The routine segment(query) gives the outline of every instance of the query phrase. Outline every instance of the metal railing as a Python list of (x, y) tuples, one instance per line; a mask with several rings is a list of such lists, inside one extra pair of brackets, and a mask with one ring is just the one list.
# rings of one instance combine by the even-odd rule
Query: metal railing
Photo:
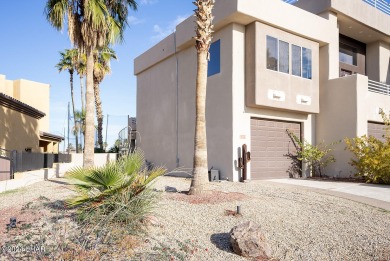
[(298, 0), (281, 0), (289, 4), (295, 4), (293, 3), (298, 2)]
[(364, 0), (362, 1), (372, 6), (388, 15), (390, 15), (390, 4), (384, 0)]
[(373, 92), (390, 96), (390, 85), (388, 85), (384, 83), (377, 82), (372, 80), (368, 80), (368, 90), (372, 92)]

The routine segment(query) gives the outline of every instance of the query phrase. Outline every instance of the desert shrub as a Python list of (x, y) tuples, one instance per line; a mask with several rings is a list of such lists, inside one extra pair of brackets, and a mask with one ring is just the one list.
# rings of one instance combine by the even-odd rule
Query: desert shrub
[(68, 177), (75, 186), (77, 195), (67, 200), (66, 203), (68, 207), (78, 207), (78, 212), (80, 221), (94, 225), (100, 233), (109, 233), (110, 226), (120, 226), (130, 234), (135, 234), (143, 229), (142, 222), (151, 211), (156, 201), (156, 194), (149, 186), (151, 182), (161, 175), (165, 173), (165, 169), (161, 167), (146, 169), (143, 153), (137, 150), (136, 152), (115, 162), (111, 162), (102, 167), (89, 169), (79, 168), (75, 169), (69, 173)]
[(356, 176), (363, 177), (368, 182), (390, 184), (390, 129), (389, 131), (390, 122), (389, 115), (386, 115), (381, 109), (381, 115), (387, 127), (383, 136), (384, 142), (372, 136), (367, 137), (365, 134), (363, 137), (347, 138), (345, 140), (348, 149), (352, 152), (354, 156), (349, 163), (357, 170)]
[(317, 145), (313, 145), (305, 140), (302, 142), (294, 133), (287, 129), (288, 134), (293, 141), (297, 150), (296, 158), (304, 163), (307, 163), (309, 168), (310, 168), (313, 176), (318, 176), (322, 177), (322, 170), (331, 163), (336, 161), (333, 155), (329, 154), (333, 151), (332, 147), (341, 141), (333, 142), (327, 145), (323, 142)]

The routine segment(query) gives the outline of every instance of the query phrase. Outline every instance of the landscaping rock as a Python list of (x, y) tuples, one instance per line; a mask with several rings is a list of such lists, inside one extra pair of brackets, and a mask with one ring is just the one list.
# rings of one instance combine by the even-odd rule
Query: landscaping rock
[(234, 252), (239, 255), (245, 257), (257, 258), (261, 260), (267, 260), (271, 255), (271, 249), (267, 242), (265, 237), (259, 226), (252, 221), (248, 221), (248, 222), (238, 225), (232, 228), (230, 232), (230, 242), (232, 246)]

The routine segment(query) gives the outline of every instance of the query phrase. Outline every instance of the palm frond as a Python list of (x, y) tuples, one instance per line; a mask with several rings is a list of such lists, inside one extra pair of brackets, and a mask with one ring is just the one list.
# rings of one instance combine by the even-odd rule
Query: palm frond
[(68, 0), (48, 0), (45, 7), (45, 11), (46, 17), (49, 22), (52, 26), (58, 30), (62, 30), (64, 26), (64, 21), (65, 21), (68, 8)]

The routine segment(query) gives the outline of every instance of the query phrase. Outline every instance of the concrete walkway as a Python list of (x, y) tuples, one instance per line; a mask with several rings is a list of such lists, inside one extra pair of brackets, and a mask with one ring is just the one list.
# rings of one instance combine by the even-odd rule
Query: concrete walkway
[(359, 202), (367, 204), (384, 209), (390, 211), (390, 186), (386, 185), (380, 185), (360, 183), (348, 182), (326, 181), (319, 180), (301, 179), (290, 179), (270, 179), (266, 181), (296, 186), (303, 186), (306, 188), (327, 194), (349, 199)]

